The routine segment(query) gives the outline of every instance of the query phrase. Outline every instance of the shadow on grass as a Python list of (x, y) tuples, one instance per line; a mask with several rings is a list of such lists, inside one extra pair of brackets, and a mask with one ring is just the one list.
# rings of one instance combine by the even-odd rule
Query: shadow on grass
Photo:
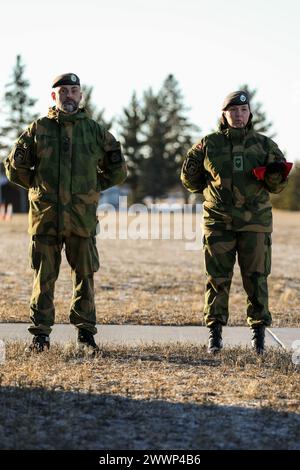
[(106, 449), (110, 450), (117, 449), (159, 449), (198, 450), (211, 449), (300, 449), (300, 414), (289, 412), (277, 412), (270, 408), (257, 409), (234, 406), (201, 405), (176, 403), (159, 400), (138, 400), (115, 395), (104, 395), (78, 392), (49, 391), (41, 388), (32, 389), (13, 387), (1, 387), (0, 392), (1, 411), (0, 416), (0, 445), (2, 449)]
[(167, 362), (171, 364), (176, 364), (192, 366), (202, 366), (212, 368), (216, 368), (223, 365), (242, 368), (251, 365), (258, 366), (265, 370), (270, 369), (282, 372), (286, 374), (290, 373), (295, 370), (295, 366), (292, 362), (290, 353), (274, 347), (269, 347), (264, 355), (259, 356), (253, 352), (252, 348), (248, 347), (233, 346), (225, 347), (221, 352), (214, 355), (208, 354), (206, 346), (177, 343), (164, 345), (152, 343), (151, 346), (145, 346), (138, 348), (117, 346), (119, 347), (110, 346), (102, 348), (102, 357), (108, 359), (114, 359), (124, 363), (138, 360), (142, 361), (161, 362)]

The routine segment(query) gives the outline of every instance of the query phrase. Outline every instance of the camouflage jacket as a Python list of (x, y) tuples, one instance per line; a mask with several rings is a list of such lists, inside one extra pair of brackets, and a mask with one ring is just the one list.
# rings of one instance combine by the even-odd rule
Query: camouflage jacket
[(263, 166), (274, 161), (285, 161), (283, 154), (271, 139), (254, 131), (251, 124), (242, 129), (226, 128), (206, 136), (189, 150), (182, 167), (181, 178), (183, 185), (190, 191), (196, 193), (203, 193), (203, 209), (204, 233), (214, 230), (222, 230), (272, 232), (272, 213), (269, 192), (279, 193), (287, 184), (278, 173), (266, 176), (265, 181), (258, 181), (252, 174), (253, 168)]
[(87, 115), (83, 109), (73, 115), (69, 115), (59, 112), (55, 107), (49, 109), (48, 115), (33, 122), (25, 132), (17, 140), (5, 163), (6, 175), (10, 181), (29, 190), (29, 234), (35, 234), (59, 236), (68, 236), (72, 234), (84, 237), (94, 236), (96, 231), (97, 219), (96, 213), (100, 191), (122, 182), (126, 177), (127, 172), (124, 158), (121, 152), (120, 145), (110, 133), (106, 131)]

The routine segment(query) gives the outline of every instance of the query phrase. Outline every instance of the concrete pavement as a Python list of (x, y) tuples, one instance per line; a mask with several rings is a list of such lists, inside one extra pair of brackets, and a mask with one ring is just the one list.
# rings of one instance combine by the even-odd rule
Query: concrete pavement
[[(180, 342), (194, 344), (206, 344), (208, 337), (208, 330), (206, 327), (194, 326), (163, 326), (141, 325), (98, 325), (98, 332), (95, 339), (97, 343), (104, 344), (110, 343), (124, 345), (136, 345), (156, 343), (169, 343)], [(300, 328), (273, 328), (266, 331), (266, 345), (290, 350), (294, 341), (300, 341)], [(0, 323), (0, 340), (6, 341), (17, 340), (31, 341), (31, 336), (27, 330), (29, 323)], [(245, 346), (249, 346), (251, 334), (249, 327), (224, 327), (223, 332), (224, 345), (231, 346), (238, 345)], [(74, 326), (67, 324), (55, 324), (51, 336), (51, 343), (63, 343), (76, 340), (76, 332)]]

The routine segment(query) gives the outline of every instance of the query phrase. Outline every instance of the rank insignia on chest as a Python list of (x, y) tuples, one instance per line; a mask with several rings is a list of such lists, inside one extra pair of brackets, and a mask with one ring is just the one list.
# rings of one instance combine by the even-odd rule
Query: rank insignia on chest
[(239, 172), (237, 171), (242, 171), (244, 170), (243, 165), (243, 157), (242, 155), (240, 156), (233, 156), (233, 171)]

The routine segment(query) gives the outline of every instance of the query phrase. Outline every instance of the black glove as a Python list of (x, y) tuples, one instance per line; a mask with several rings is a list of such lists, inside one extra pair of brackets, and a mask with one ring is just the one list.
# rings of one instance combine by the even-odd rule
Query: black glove
[(285, 174), (285, 163), (283, 162), (275, 162), (268, 163), (266, 167), (266, 172), (267, 174), (271, 174), (280, 173), (283, 177)]

